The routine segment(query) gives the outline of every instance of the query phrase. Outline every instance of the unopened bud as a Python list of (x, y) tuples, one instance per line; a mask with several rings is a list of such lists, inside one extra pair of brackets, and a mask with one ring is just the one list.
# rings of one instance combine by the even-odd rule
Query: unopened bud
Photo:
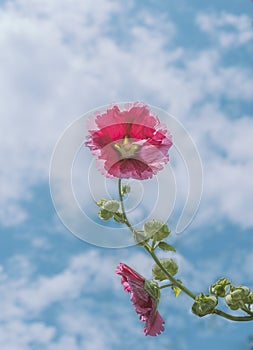
[(108, 211), (104, 209), (101, 209), (98, 213), (99, 218), (103, 220), (107, 220), (111, 218), (113, 215), (113, 213)]
[(210, 293), (211, 293), (219, 297), (224, 297), (226, 295), (227, 291), (226, 292), (227, 287), (230, 283), (227, 278), (222, 278), (215, 283), (210, 286)]
[(103, 208), (108, 211), (114, 213), (116, 213), (118, 210), (120, 206), (119, 202), (115, 200), (110, 200), (106, 201), (103, 205)]
[(131, 189), (129, 185), (123, 185), (122, 188), (122, 195), (124, 195), (130, 193)]
[(218, 302), (217, 298), (215, 296), (201, 293), (200, 295), (196, 297), (196, 301), (194, 303), (192, 307), (192, 312), (200, 317), (202, 317), (208, 314), (212, 314)]

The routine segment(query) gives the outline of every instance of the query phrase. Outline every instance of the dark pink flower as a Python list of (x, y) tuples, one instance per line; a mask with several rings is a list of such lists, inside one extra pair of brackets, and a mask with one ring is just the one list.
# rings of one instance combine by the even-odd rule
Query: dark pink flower
[(140, 319), (142, 322), (146, 322), (146, 324), (143, 331), (144, 331), (145, 335), (155, 336), (161, 333), (164, 329), (163, 325), (164, 321), (157, 310), (157, 305), (158, 301), (148, 293), (145, 289), (145, 279), (139, 274), (134, 270), (125, 264), (121, 263), (117, 267), (115, 272), (123, 277), (122, 278), (121, 281), (125, 291), (131, 293), (130, 297), (133, 304), (135, 308), (136, 313), (140, 315)]
[(164, 167), (162, 165), (168, 161), (168, 151), (172, 144), (171, 136), (164, 125), (161, 124), (157, 117), (152, 115), (148, 106), (142, 103), (133, 103), (125, 106), (122, 110), (116, 105), (102, 113), (94, 116), (89, 120), (88, 125), (89, 132), (85, 145), (89, 147), (96, 158), (98, 167), (102, 174), (108, 177), (144, 179), (150, 178)]

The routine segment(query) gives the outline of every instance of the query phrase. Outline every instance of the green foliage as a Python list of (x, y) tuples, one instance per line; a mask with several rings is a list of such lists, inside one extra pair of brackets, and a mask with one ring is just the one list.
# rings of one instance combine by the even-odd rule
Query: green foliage
[(231, 310), (237, 310), (237, 309), (245, 307), (245, 304), (249, 304), (249, 300), (250, 302), (252, 299), (252, 294), (249, 288), (245, 286), (236, 286), (238, 287), (232, 286), (231, 285), (229, 293), (225, 296), (225, 301)]
[(122, 189), (121, 191), (123, 196), (126, 194), (130, 193), (131, 189), (129, 185), (124, 185), (123, 184)]
[(192, 306), (192, 312), (198, 316), (201, 317), (205, 316), (205, 315), (213, 313), (214, 310), (218, 302), (217, 297), (210, 295), (201, 293), (200, 295), (196, 297), (196, 300)]
[(110, 200), (106, 201), (103, 205), (103, 208), (108, 211), (114, 213), (116, 213), (118, 210), (120, 206), (119, 202), (115, 200)]
[(124, 222), (120, 220), (122, 220), (122, 216), (123, 214), (118, 212), (120, 205), (118, 201), (114, 200), (107, 200), (103, 198), (96, 202), (96, 203), (100, 208), (98, 215), (102, 220), (107, 220), (113, 217), (118, 222)]
[(166, 251), (172, 251), (176, 252), (175, 248), (167, 243), (165, 242), (159, 242), (158, 247), (163, 250)]
[(117, 212), (113, 214), (114, 219), (116, 222), (123, 223), (125, 222), (125, 217), (123, 213)]
[(145, 280), (144, 287), (144, 288), (155, 300), (159, 301), (160, 297), (160, 290), (158, 284), (153, 280)]
[(100, 199), (100, 200), (96, 202), (97, 206), (102, 207), (103, 207), (103, 205), (107, 200), (103, 198)]
[(111, 218), (113, 215), (113, 213), (108, 211), (104, 209), (101, 209), (98, 213), (99, 218), (103, 220), (107, 220)]
[[(173, 276), (177, 273), (178, 269), (178, 267), (176, 263), (173, 259), (161, 259), (160, 262), (163, 267), (169, 274)], [(156, 264), (155, 264), (152, 270), (153, 275), (156, 280), (161, 281), (168, 279), (168, 278), (165, 272)]]
[(227, 288), (230, 284), (230, 283), (227, 278), (222, 278), (210, 286), (210, 293), (215, 295), (219, 297), (225, 297), (225, 296), (227, 293)]
[(167, 237), (170, 233), (170, 231), (167, 225), (167, 224), (164, 223), (156, 220), (152, 220), (145, 223), (143, 228), (146, 236), (149, 238), (159, 242), (160, 241)]
[(136, 231), (136, 233), (134, 235), (135, 242), (139, 245), (144, 245), (149, 239), (145, 233), (144, 231), (140, 230), (141, 231)]

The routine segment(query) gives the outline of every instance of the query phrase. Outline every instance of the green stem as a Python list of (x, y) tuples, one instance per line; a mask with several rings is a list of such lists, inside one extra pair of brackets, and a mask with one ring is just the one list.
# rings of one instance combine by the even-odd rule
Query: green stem
[(118, 188), (120, 203), (121, 209), (124, 216), (124, 222), (126, 225), (135, 236), (137, 236), (138, 233), (137, 232), (132, 226), (128, 220), (125, 210), (123, 199), (122, 189), (121, 184), (121, 179), (118, 179)]
[(121, 185), (121, 179), (118, 179), (118, 190), (120, 202), (121, 207), (122, 211), (123, 214), (126, 220), (127, 220), (126, 217), (124, 205), (123, 201), (123, 197)]
[(241, 308), (242, 310), (251, 316), (253, 316), (253, 312), (252, 312), (245, 307), (246, 308), (242, 307)]
[(215, 309), (213, 313), (214, 313), (227, 319), (234, 321), (252, 321), (253, 319), (253, 315), (251, 316), (234, 316), (226, 313), (218, 309)]
[[(145, 245), (144, 243), (144, 247), (149, 254), (151, 255), (153, 259), (163, 272), (164, 272), (167, 277), (172, 283), (183, 291), (194, 300), (196, 296), (189, 290), (174, 278), (163, 266), (151, 247), (146, 243)], [(122, 211), (125, 219), (125, 223), (129, 228), (134, 235), (136, 235), (137, 231), (133, 228), (129, 221), (125, 212), (125, 208), (124, 207), (122, 191), (121, 184), (121, 179), (119, 179), (118, 182), (118, 186), (119, 196), (121, 208)]]
[(168, 283), (168, 284), (163, 285), (159, 287), (159, 289), (168, 288), (166, 287), (171, 287), (174, 285), (172, 283)]
[(179, 282), (164, 268), (159, 259), (156, 255), (150, 248), (150, 246), (146, 244), (144, 247), (151, 256), (156, 263), (165, 274), (170, 281), (176, 286), (186, 293), (189, 296), (193, 299), (195, 300), (196, 296), (196, 295)]
[[(179, 288), (186, 294), (195, 300), (196, 299), (196, 295), (179, 282), (164, 268), (159, 259), (154, 252), (154, 247), (150, 247), (150, 245), (146, 243), (143, 245), (147, 252), (151, 255), (153, 259), (160, 268), (171, 282), (171, 283)], [(236, 321), (249, 321), (253, 320), (253, 314), (249, 311), (246, 308), (244, 311), (251, 315), (249, 316), (234, 316), (226, 313), (218, 309), (214, 309), (213, 313), (214, 313), (220, 316), (229, 320)], [(118, 182), (118, 189), (121, 208), (122, 212), (124, 216), (124, 221), (127, 226), (134, 235), (136, 236), (138, 233), (132, 226), (127, 217), (124, 206), (123, 199), (121, 184), (121, 179), (119, 179)], [(160, 290), (161, 289), (166, 287), (170, 285), (170, 284), (160, 287)]]

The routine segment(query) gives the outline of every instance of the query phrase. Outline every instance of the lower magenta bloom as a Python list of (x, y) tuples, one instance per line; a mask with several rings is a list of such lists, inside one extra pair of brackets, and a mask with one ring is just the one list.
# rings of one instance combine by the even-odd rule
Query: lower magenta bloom
[(122, 110), (116, 105), (102, 113), (95, 115), (89, 120), (88, 125), (89, 132), (85, 145), (89, 147), (96, 158), (98, 167), (102, 174), (108, 177), (144, 179), (150, 178), (164, 167), (162, 165), (168, 161), (168, 151), (172, 144), (171, 136), (164, 125), (161, 124), (157, 117), (152, 115), (148, 106), (142, 103), (133, 103), (125, 106)]
[(122, 278), (121, 281), (125, 291), (131, 293), (131, 300), (135, 308), (136, 313), (140, 315), (140, 319), (142, 322), (146, 322), (146, 324), (143, 331), (144, 331), (145, 335), (155, 336), (159, 334), (164, 331), (164, 321), (157, 310), (157, 305), (158, 301), (147, 292), (145, 288), (145, 279), (139, 274), (134, 270), (125, 264), (121, 263), (117, 267), (115, 272), (123, 277)]

